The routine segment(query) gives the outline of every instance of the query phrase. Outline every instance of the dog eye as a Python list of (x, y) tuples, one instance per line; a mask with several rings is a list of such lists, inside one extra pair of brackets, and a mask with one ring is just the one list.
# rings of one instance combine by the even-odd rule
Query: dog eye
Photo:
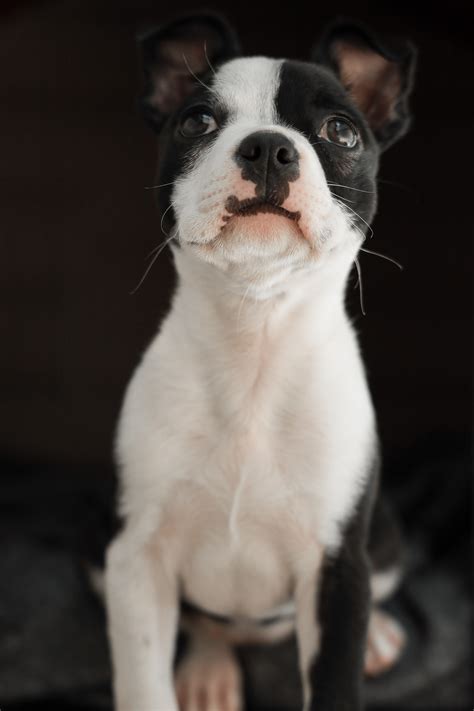
[(355, 129), (348, 121), (341, 118), (333, 117), (325, 121), (320, 130), (318, 136), (332, 143), (349, 148), (355, 147), (358, 142), (358, 135)]
[(183, 136), (189, 138), (199, 137), (211, 133), (217, 129), (217, 122), (210, 112), (202, 110), (195, 110), (184, 117), (181, 122), (180, 131)]

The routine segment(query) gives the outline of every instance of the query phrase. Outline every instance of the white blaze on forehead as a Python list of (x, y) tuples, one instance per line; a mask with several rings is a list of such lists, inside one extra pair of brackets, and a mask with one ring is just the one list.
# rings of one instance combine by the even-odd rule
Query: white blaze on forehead
[(271, 124), (277, 122), (277, 115), (275, 102), (280, 82), (280, 72), (283, 60), (277, 60), (264, 57), (255, 57), (251, 58), (242, 58), (230, 61), (218, 70), (212, 87), (230, 113), (231, 120), (245, 118)]

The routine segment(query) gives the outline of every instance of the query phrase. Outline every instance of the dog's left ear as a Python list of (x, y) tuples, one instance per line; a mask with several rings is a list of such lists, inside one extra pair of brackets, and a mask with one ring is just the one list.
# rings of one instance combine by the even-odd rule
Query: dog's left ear
[(357, 106), (365, 116), (382, 150), (386, 148), (406, 133), (410, 123), (410, 115), (408, 105), (408, 98), (412, 88), (416, 59), (416, 51), (413, 45), (407, 42), (392, 48), (385, 46), (364, 26), (352, 22), (340, 21), (328, 27), (313, 52), (312, 60), (329, 67), (335, 72)]
[(148, 32), (138, 39), (142, 54), (145, 83), (145, 90), (140, 102), (144, 117), (154, 130), (159, 131), (167, 117), (179, 107), (188, 95), (198, 87), (200, 78), (213, 71), (221, 63), (238, 55), (240, 51), (238, 40), (232, 29), (223, 18), (216, 14), (209, 13), (184, 17)]

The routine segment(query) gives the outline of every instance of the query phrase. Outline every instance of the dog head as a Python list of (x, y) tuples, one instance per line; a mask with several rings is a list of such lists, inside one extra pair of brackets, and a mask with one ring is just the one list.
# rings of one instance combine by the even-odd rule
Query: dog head
[(230, 27), (216, 15), (200, 15), (183, 19), (147, 34), (141, 39), (146, 84), (141, 104), (146, 120), (159, 135), (159, 161), (160, 205), (163, 215), (162, 226), (183, 249), (250, 284), (256, 293), (265, 294), (281, 288), (291, 273), (319, 269), (336, 258), (351, 264), (376, 210), (376, 176), (380, 153), (406, 132), (410, 121), (407, 100), (411, 88), (415, 57), (410, 44), (389, 51), (366, 28), (349, 23), (333, 24), (324, 34), (308, 62), (241, 56), (238, 40)]

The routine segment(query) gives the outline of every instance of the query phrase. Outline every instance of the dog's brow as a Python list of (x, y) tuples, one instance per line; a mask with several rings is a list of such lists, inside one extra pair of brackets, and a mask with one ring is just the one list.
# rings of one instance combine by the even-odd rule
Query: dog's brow
[(232, 60), (219, 69), (215, 78), (214, 87), (216, 92), (230, 112), (238, 117), (249, 118), (269, 124), (276, 123), (277, 117), (275, 104), (280, 78), (281, 60), (274, 60), (262, 57), (257, 57)]

